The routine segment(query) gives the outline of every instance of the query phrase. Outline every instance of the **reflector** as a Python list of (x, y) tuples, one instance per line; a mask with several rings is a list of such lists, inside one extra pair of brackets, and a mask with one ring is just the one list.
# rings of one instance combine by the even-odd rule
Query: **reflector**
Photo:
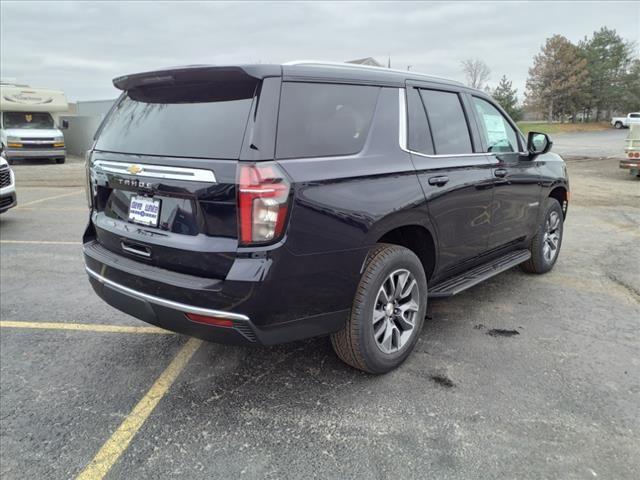
[(209, 325), (221, 327), (233, 327), (233, 322), (232, 320), (215, 317), (211, 317), (203, 315), (196, 314), (190, 313), (185, 313), (186, 317), (190, 320), (194, 322)]

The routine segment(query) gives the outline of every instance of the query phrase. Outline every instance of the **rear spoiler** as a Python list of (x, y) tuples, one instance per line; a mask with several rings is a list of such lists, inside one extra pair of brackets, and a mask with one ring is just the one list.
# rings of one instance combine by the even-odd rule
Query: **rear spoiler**
[(282, 75), (282, 67), (278, 65), (257, 64), (255, 65), (217, 66), (199, 65), (180, 67), (121, 76), (113, 79), (113, 85), (120, 90), (127, 91), (139, 87), (155, 85), (168, 85), (184, 83), (200, 83), (214, 81), (242, 82), (260, 80), (267, 77), (276, 77)]

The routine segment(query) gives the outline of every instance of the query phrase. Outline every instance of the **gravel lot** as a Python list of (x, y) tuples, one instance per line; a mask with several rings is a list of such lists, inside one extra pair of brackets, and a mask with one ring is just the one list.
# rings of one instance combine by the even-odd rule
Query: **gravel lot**
[[(384, 376), (372, 377), (344, 366), (334, 355), (327, 339), (322, 338), (270, 348), (242, 348), (203, 343), (177, 371), (175, 382), (166, 391), (154, 384), (185, 348), (188, 337), (134, 328), (147, 326), (105, 305), (92, 291), (84, 273), (80, 240), (87, 217), (79, 158), (64, 165), (16, 164), (19, 206), (0, 217), (0, 457), (0, 478), (75, 478), (99, 452), (117, 455), (107, 478), (411, 478), (489, 478), (636, 479), (640, 465), (640, 182), (618, 168), (616, 159), (569, 160), (572, 196), (562, 252), (555, 269), (545, 276), (531, 276), (514, 269), (451, 299), (431, 302), (426, 324), (414, 354), (400, 369)], [(130, 443), (110, 437), (123, 422), (136, 421), (131, 412), (150, 389), (157, 404)]]
[(612, 128), (606, 130), (589, 132), (578, 132), (552, 136), (554, 151), (568, 158), (574, 158), (584, 156), (606, 158), (613, 158), (624, 157), (623, 146), (624, 148), (624, 140), (629, 133), (628, 129), (617, 130)]

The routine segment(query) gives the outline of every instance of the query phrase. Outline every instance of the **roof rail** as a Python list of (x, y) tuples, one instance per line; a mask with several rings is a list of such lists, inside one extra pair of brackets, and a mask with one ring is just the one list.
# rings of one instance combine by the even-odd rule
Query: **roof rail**
[(453, 80), (413, 71), (407, 71), (382, 67), (358, 64), (354, 64), (346, 62), (337, 62), (317, 60), (297, 60), (284, 63), (282, 65), (298, 66), (296, 65), (311, 66), (330, 66), (346, 68), (372, 70), (387, 72), (400, 73), (406, 76), (419, 76), (442, 80), (459, 85), (464, 85), (463, 83)]

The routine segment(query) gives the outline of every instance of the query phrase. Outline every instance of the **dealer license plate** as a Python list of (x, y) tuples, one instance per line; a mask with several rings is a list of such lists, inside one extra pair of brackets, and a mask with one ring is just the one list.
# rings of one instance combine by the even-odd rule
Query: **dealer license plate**
[(142, 225), (157, 227), (160, 213), (160, 200), (155, 200), (152, 198), (141, 196), (133, 196), (130, 201), (129, 214), (129, 220)]

